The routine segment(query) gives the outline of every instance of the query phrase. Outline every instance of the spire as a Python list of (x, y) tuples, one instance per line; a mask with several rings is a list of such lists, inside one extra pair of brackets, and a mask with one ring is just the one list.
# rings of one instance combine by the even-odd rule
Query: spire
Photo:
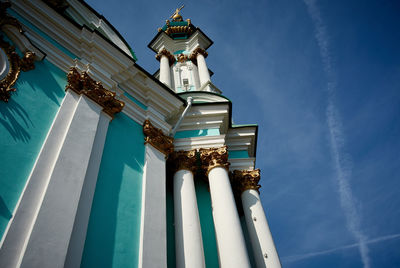
[(179, 13), (182, 8), (184, 8), (184, 5), (180, 6), (182, 7), (176, 9), (173, 15), (171, 15), (170, 19), (173, 19), (171, 20), (175, 22), (178, 21), (183, 21), (183, 19), (181, 15)]
[(184, 8), (184, 5), (180, 6), (182, 7), (176, 9), (174, 13), (170, 16), (171, 22), (170, 20), (166, 20), (166, 24), (161, 28), (157, 28), (159, 32), (163, 31), (164, 32), (173, 39), (186, 39), (190, 37), (191, 35), (196, 29), (191, 23), (191, 19), (186, 19), (184, 22), (182, 15), (178, 13)]

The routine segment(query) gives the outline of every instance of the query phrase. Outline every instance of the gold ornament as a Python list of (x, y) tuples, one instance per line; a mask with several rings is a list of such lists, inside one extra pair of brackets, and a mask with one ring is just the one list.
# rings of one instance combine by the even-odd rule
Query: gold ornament
[(20, 59), (19, 55), (15, 52), (15, 48), (5, 41), (0, 36), (0, 48), (4, 51), (7, 56), (7, 59), (10, 65), (9, 70), (7, 74), (4, 78), (0, 80), (0, 99), (5, 102), (8, 102), (12, 92), (16, 91), (16, 88), (13, 88), (13, 86), (16, 82), (20, 74), (21, 70), (25, 72), (31, 70), (35, 69), (34, 62), (34, 58), (35, 56), (33, 52), (27, 51), (24, 56), (24, 57)]
[(205, 59), (208, 55), (208, 52), (202, 48), (201, 47), (197, 47), (197, 48), (193, 50), (189, 57), (189, 61), (190, 60), (195, 64), (197, 65), (197, 56), (200, 54), (204, 56)]
[(93, 79), (85, 72), (79, 73), (75, 67), (71, 67), (69, 72), (67, 76), (68, 80), (68, 83), (65, 90), (71, 90), (79, 94), (83, 94), (85, 95), (103, 107), (103, 111), (109, 115), (113, 118), (115, 113), (121, 112), (124, 106), (124, 102), (116, 99), (116, 93), (106, 89), (102, 86), (101, 82), (97, 82)]
[(176, 151), (170, 154), (168, 160), (168, 166), (172, 174), (180, 170), (188, 170), (192, 172), (193, 173), (195, 172), (197, 168), (196, 161), (197, 161), (196, 150), (192, 150), (190, 151)]
[(181, 15), (179, 13), (182, 8), (184, 8), (184, 5), (183, 5), (179, 8), (177, 8), (173, 14), (174, 15), (171, 15), (170, 19), (172, 19), (172, 21), (183, 21), (183, 19)]
[(232, 187), (236, 193), (240, 195), (240, 194), (245, 191), (251, 189), (255, 190), (259, 192), (260, 185), (258, 184), (260, 179), (260, 172), (259, 168), (254, 170), (234, 170), (231, 174), (231, 179)]
[(149, 143), (150, 144), (168, 157), (168, 156), (174, 149), (173, 142), (173, 138), (170, 137), (165, 135), (162, 131), (162, 130), (155, 127), (151, 124), (149, 120), (145, 120), (143, 126), (143, 132), (145, 136), (145, 144)]
[(199, 150), (200, 156), (202, 163), (202, 167), (206, 172), (207, 177), (209, 175), (208, 174), (211, 170), (212, 169), (216, 167), (222, 167), (228, 170), (228, 168), (230, 164), (231, 163), (227, 162), (228, 158), (228, 153), (227, 146), (222, 146), (224, 147), (217, 148), (201, 149)]
[(164, 48), (155, 56), (158, 61), (160, 61), (160, 60), (162, 56), (166, 56), (168, 58), (170, 66), (176, 61), (174, 56), (167, 50)]

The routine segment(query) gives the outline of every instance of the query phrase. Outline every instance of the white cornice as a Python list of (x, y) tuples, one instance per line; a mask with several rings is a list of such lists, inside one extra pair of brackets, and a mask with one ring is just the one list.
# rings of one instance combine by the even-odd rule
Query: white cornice
[(211, 136), (197, 137), (189, 138), (175, 139), (174, 142), (175, 151), (184, 150), (186, 151), (195, 149), (204, 148), (217, 148), (221, 147), (225, 145), (225, 135), (219, 135), (217, 136)]
[(254, 126), (250, 126), (246, 127), (234, 128), (229, 129), (226, 138), (226, 143), (229, 149), (232, 150), (244, 150), (248, 151), (249, 156), (254, 156), (255, 152), (256, 127)]
[(211, 43), (207, 37), (198, 30), (197, 30), (187, 39), (183, 39), (175, 40), (163, 32), (159, 34), (159, 35), (150, 45), (151, 49), (155, 51), (160, 51), (164, 48), (172, 53), (179, 50), (185, 50), (191, 53), (195, 48), (200, 47), (205, 49), (211, 45)]
[(253, 170), (255, 167), (255, 158), (253, 157), (249, 158), (238, 158), (228, 159), (228, 162), (230, 162), (229, 170), (231, 171), (236, 170)]

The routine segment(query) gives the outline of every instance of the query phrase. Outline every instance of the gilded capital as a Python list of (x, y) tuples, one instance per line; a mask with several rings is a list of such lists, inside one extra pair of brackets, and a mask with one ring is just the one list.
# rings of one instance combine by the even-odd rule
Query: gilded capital
[(188, 151), (175, 151), (169, 155), (168, 162), (168, 166), (170, 170), (174, 173), (180, 170), (188, 170), (194, 173), (197, 169), (196, 162), (197, 161), (196, 150), (192, 150)]
[(245, 191), (251, 189), (255, 190), (259, 192), (259, 188), (261, 187), (258, 183), (260, 179), (260, 172), (259, 168), (254, 170), (234, 170), (231, 174), (231, 181), (233, 189), (239, 194), (240, 194)]
[(222, 167), (228, 170), (228, 168), (230, 164), (231, 163), (227, 162), (228, 158), (228, 151), (227, 146), (222, 146), (224, 147), (217, 148), (201, 149), (199, 150), (200, 156), (202, 163), (202, 167), (206, 172), (206, 176), (213, 168), (218, 167)]
[(162, 56), (166, 56), (168, 58), (169, 62), (170, 66), (171, 65), (175, 62), (175, 58), (169, 51), (164, 48), (155, 56), (158, 61), (160, 61)]
[(145, 120), (143, 126), (143, 132), (145, 136), (145, 144), (149, 143), (150, 144), (158, 150), (163, 153), (167, 156), (174, 150), (173, 142), (173, 138), (166, 135), (162, 132), (162, 130), (157, 128), (153, 126), (149, 120)]
[(197, 48), (193, 50), (189, 57), (189, 58), (193, 63), (197, 64), (197, 56), (200, 54), (204, 56), (205, 59), (208, 55), (208, 52), (202, 48), (201, 47), (197, 47)]
[(25, 72), (31, 70), (35, 68), (34, 64), (34, 60), (35, 54), (27, 50), (21, 59), (15, 50), (15, 47), (11, 45), (0, 37), (0, 50), (3, 50), (7, 57), (6, 62), (9, 66), (7, 74), (0, 80), (0, 99), (5, 102), (8, 102), (11, 96), (11, 92), (17, 91), (13, 87), (17, 80), (19, 76), (21, 71)]
[(103, 107), (103, 111), (109, 115), (113, 118), (115, 113), (121, 112), (124, 106), (124, 102), (116, 99), (116, 93), (108, 90), (104, 88), (100, 82), (96, 81), (89, 76), (86, 72), (79, 73), (77, 69), (72, 66), (67, 76), (68, 80), (68, 84), (66, 86), (66, 90), (71, 90), (79, 94), (83, 94), (90, 98), (98, 104)]

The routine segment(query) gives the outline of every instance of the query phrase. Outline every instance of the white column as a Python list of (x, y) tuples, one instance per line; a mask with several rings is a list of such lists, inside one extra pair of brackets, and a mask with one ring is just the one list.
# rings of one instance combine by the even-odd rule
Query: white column
[(165, 55), (161, 55), (160, 62), (160, 81), (165, 84), (169, 87), (171, 87), (171, 75), (169, 61), (168, 57)]
[(281, 266), (279, 258), (272, 237), (260, 198), (258, 191), (254, 189), (246, 189), (241, 195), (242, 202), (248, 231), (250, 238), (257, 267), (280, 268)]
[(169, 153), (172, 145), (172, 139), (164, 135), (161, 130), (156, 129), (147, 119), (144, 124), (144, 133), (146, 137), (145, 154), (145, 162), (143, 174), (142, 191), (142, 200), (139, 251), (139, 260), (138, 267), (142, 268), (151, 267), (167, 267), (167, 242), (166, 238), (167, 234), (166, 227), (166, 157)]
[(181, 169), (174, 174), (174, 206), (175, 228), (176, 263), (176, 267), (180, 268), (189, 267), (197, 268), (198, 267), (205, 267), (205, 262), (200, 222), (196, 196), (193, 175), (192, 171), (185, 169)]
[(210, 77), (209, 70), (208, 70), (204, 56), (200, 53), (198, 53), (196, 59), (197, 59), (197, 63), (199, 74), (200, 86), (202, 86), (206, 83), (210, 81)]
[(239, 268), (250, 267), (246, 246), (238, 214), (227, 171), (224, 167), (217, 166), (211, 169), (208, 175), (213, 211), (213, 216), (217, 242), (219, 257), (220, 267), (224, 268), (237, 267)]

